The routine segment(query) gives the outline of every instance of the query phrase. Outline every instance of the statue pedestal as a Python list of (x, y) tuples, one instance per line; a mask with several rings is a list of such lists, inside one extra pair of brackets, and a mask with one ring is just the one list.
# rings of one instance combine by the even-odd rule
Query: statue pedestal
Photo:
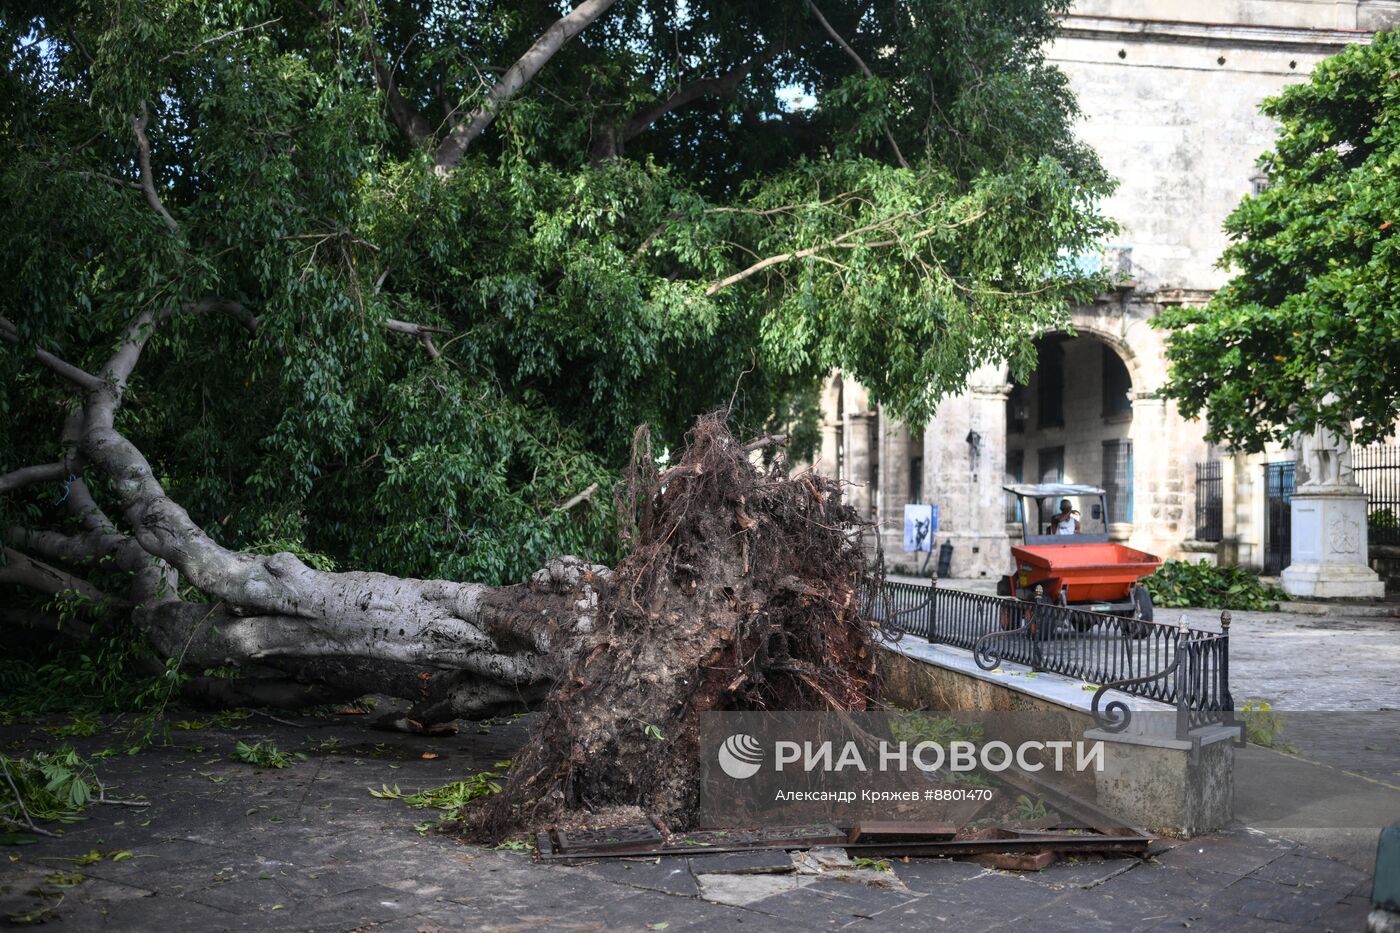
[(1368, 566), (1367, 500), (1364, 492), (1355, 485), (1305, 485), (1298, 487), (1291, 500), (1291, 563), (1282, 573), (1282, 586), (1290, 596), (1312, 598), (1380, 598), (1384, 596), (1384, 582)]

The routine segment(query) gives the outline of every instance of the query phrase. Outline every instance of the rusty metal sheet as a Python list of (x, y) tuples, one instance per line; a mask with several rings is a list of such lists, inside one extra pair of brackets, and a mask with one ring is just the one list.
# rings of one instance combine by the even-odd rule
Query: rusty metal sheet
[(851, 828), (847, 836), (847, 843), (886, 841), (917, 841), (951, 839), (957, 834), (959, 826), (952, 823), (937, 823), (918, 821), (864, 821)]
[(1002, 829), (994, 837), (969, 839), (863, 841), (848, 843), (848, 835), (831, 826), (779, 827), (756, 832), (708, 831), (677, 835), (667, 842), (638, 833), (635, 846), (612, 842), (622, 836), (609, 830), (598, 846), (585, 847), (577, 833), (572, 840), (574, 847), (566, 850), (557, 844), (558, 833), (541, 833), (536, 836), (541, 859), (551, 860), (698, 855), (768, 849), (800, 850), (821, 846), (842, 846), (851, 854), (905, 857), (971, 856), (991, 852), (1035, 854), (1046, 851), (1064, 854), (1145, 854), (1151, 839), (1141, 835), (1119, 835), (1030, 833), (1022, 834)]

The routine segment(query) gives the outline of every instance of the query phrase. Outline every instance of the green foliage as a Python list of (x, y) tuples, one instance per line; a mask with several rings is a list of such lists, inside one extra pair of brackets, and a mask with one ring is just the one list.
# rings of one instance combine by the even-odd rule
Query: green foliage
[(25, 827), (24, 814), (36, 820), (76, 821), (93, 797), (98, 783), (91, 766), (73, 749), (65, 747), (53, 752), (39, 752), (23, 757), (10, 757), (0, 754), (0, 766), (8, 780), (0, 781), (0, 820), (15, 827)]
[(1377, 442), (1390, 432), (1400, 411), (1400, 237), (1400, 35), (1388, 31), (1316, 65), (1307, 83), (1294, 85), (1264, 104), (1263, 113), (1280, 124), (1275, 149), (1260, 160), (1271, 187), (1244, 199), (1225, 222), (1233, 242), (1220, 261), (1235, 274), (1206, 307), (1172, 309), (1153, 322), (1171, 330), (1167, 348), (1172, 367), (1165, 393), (1177, 399), (1187, 416), (1209, 415), (1208, 438), (1250, 451), (1320, 423), (1347, 437), (1356, 421), (1356, 443)]
[(1250, 698), (1239, 708), (1239, 716), (1245, 722), (1247, 742), (1291, 754), (1296, 754), (1297, 748), (1283, 737), (1283, 732), (1286, 721), (1272, 710), (1271, 704), (1261, 699)]
[[(1092, 153), (1073, 141), (1074, 103), (1063, 76), (1043, 59), (1064, 0), (932, 0), (823, 3), (825, 13), (875, 70), (864, 79), (798, 0), (764, 4), (625, 0), (559, 52), (444, 179), (431, 173), (422, 148), (394, 126), (372, 62), (393, 62), (403, 102), (437, 126), (445, 112), (467, 113), (483, 93), (479, 63), (510, 63), (535, 41), (552, 12), (498, 0), (435, 9), (411, 4), (285, 5), (256, 0), (177, 0), (149, 7), (30, 3), (11, 4), (0, 31), (14, 58), (0, 93), (0, 313), (16, 322), (24, 346), (41, 345), (89, 368), (98, 365), (133, 312), (215, 296), (239, 301), (258, 317), (255, 335), (223, 316), (176, 314), (157, 329), (135, 374), (117, 424), (150, 458), (167, 490), (223, 545), (289, 551), (314, 565), (496, 583), (522, 580), (548, 556), (569, 552), (605, 562), (616, 556), (611, 489), (634, 426), (645, 421), (672, 447), (698, 414), (730, 403), (739, 433), (790, 428), (799, 455), (815, 446), (818, 389), (833, 367), (861, 379), (893, 414), (920, 421), (979, 364), (1005, 356), (1025, 376), (1035, 332), (1064, 324), (1069, 302), (1089, 298), (1102, 283), (1079, 273), (1072, 257), (1096, 250), (1110, 228), (1097, 206), (1111, 187)], [(0, 470), (57, 457), (61, 386), (20, 352), (0, 356)], [(0, 501), (0, 525), (65, 526), (56, 483)], [(136, 187), (132, 116), (148, 108), (154, 183), (179, 230), (171, 232)], [(742, 82), (647, 122), (634, 122), (683, 83), (746, 68)], [(414, 338), (385, 328), (390, 318), (436, 327), (434, 357)], [(778, 90), (796, 85), (817, 103), (797, 111), (779, 104)], [(558, 507), (594, 482), (599, 492), (568, 512)], [(911, 168), (896, 168), (885, 130), (895, 135)]]
[(1045, 801), (1039, 798), (1033, 799), (1024, 794), (1017, 797), (1016, 808), (1016, 815), (1019, 819), (1030, 822), (1046, 818), (1048, 811)]
[(1167, 560), (1157, 572), (1143, 581), (1152, 597), (1154, 605), (1161, 608), (1202, 608), (1267, 611), (1278, 609), (1278, 602), (1287, 600), (1288, 596), (1280, 587), (1264, 583), (1254, 574), (1237, 566), (1212, 566), (1202, 560), (1195, 564), (1186, 561)]
[(892, 869), (890, 862), (886, 859), (873, 858), (856, 856), (852, 860), (852, 865), (856, 870), (867, 869), (883, 872), (890, 872)]
[(239, 740), (229, 759), (262, 768), (275, 769), (285, 769), (297, 760), (306, 758), (302, 753), (289, 753), (280, 751), (272, 741), (261, 741), (250, 744)]
[(983, 740), (983, 728), (981, 723), (974, 721), (961, 721), (953, 716), (939, 715), (921, 711), (897, 711), (891, 713), (890, 724), (893, 739), (915, 745), (921, 742), (930, 742), (946, 747), (950, 742), (959, 741), (979, 743)]
[(96, 714), (114, 712), (152, 713), (163, 707), (175, 683), (185, 676), (153, 660), (144, 637), (129, 620), (104, 617), (95, 624), (91, 634), (82, 644), (64, 643), (37, 650), (19, 641), (12, 653), (0, 660), (0, 708), (11, 714), (30, 716), (46, 713), (74, 713), (82, 720)]
[(376, 798), (401, 800), (410, 807), (454, 811), (476, 799), (499, 793), (501, 789), (499, 781), (510, 766), (511, 761), (497, 761), (494, 765), (495, 770), (478, 772), (467, 779), (405, 795), (397, 786), (391, 787), (384, 785), (378, 790), (369, 787), (369, 793)]
[(1389, 507), (1385, 507), (1369, 512), (1367, 520), (1368, 528), (1373, 531), (1386, 531), (1400, 528), (1400, 516), (1396, 515), (1395, 511)]

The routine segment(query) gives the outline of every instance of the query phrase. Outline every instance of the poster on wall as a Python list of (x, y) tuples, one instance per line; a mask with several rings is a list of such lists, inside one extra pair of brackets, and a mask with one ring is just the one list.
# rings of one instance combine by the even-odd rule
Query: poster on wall
[(931, 552), (934, 534), (938, 529), (938, 507), (930, 504), (906, 504), (904, 508), (904, 524), (903, 549), (907, 552)]

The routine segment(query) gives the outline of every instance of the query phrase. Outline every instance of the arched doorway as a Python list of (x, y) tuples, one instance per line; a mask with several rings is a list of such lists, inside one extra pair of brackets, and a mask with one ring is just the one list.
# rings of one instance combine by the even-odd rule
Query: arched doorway
[[(1096, 524), (1106, 519), (1110, 536), (1123, 541), (1131, 534), (1134, 511), (1133, 424), (1133, 383), (1129, 364), (1118, 348), (1098, 335), (1082, 331), (1076, 335), (1055, 331), (1036, 338), (1037, 367), (1023, 386), (1013, 384), (1006, 401), (1006, 482), (1060, 482), (1102, 486), (1108, 494), (1108, 516), (1083, 516)], [(1020, 522), (1019, 504), (1011, 497), (1007, 506), (1007, 523)]]

